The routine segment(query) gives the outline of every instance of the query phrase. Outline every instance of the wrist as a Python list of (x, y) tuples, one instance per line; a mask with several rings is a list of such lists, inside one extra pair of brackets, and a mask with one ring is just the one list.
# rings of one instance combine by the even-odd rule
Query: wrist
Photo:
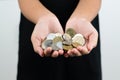
[(44, 14), (40, 15), (37, 21), (37, 23), (41, 22), (42, 20), (42, 22), (46, 21), (50, 21), (51, 19), (55, 19), (56, 17), (53, 13), (49, 12), (45, 12), (47, 13), (42, 13)]

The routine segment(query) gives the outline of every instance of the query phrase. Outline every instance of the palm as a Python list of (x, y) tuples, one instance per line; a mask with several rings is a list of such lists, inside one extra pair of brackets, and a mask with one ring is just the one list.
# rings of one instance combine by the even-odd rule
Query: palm
[[(46, 18), (46, 17), (40, 20), (39, 21), (36, 25), (33, 31), (31, 38), (35, 52), (39, 53), (41, 56), (44, 56), (45, 53), (46, 55), (52, 52), (52, 49), (50, 48), (46, 48), (48, 49), (44, 50), (40, 47), (42, 42), (42, 40), (44, 40), (46, 36), (50, 33), (54, 33), (58, 32), (62, 34), (63, 32), (62, 28), (58, 20), (57, 19), (57, 18), (50, 17), (49, 19), (49, 17)], [(54, 56), (58, 55), (58, 53), (56, 50), (53, 55)], [(60, 52), (61, 54), (61, 51)]]
[[(81, 34), (85, 37), (86, 41), (86, 43), (83, 47), (79, 46), (77, 49), (79, 50), (77, 51), (76, 52), (80, 51), (78, 52), (81, 54), (89, 53), (95, 46), (96, 46), (98, 37), (98, 34), (96, 30), (89, 21), (83, 20), (73, 20), (75, 21), (68, 22), (66, 28), (67, 29), (68, 28), (72, 28), (77, 32), (75, 33), (80, 33)], [(70, 52), (72, 51), (68, 51), (71, 53), (75, 51)]]

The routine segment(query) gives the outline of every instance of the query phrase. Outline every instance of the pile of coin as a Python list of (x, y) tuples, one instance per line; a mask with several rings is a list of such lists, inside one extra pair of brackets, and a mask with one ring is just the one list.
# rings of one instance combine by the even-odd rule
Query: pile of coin
[(70, 29), (66, 29), (68, 30), (64, 33), (66, 34), (61, 35), (63, 34), (57, 33), (52, 33), (48, 34), (44, 41), (42, 43), (42, 48), (45, 49), (48, 47), (52, 47), (53, 50), (59, 50), (63, 49), (63, 50), (67, 51), (71, 49), (75, 48), (79, 46), (83, 46), (85, 43), (85, 39), (83, 35), (81, 34), (76, 34), (76, 33), (72, 28), (68, 28)]

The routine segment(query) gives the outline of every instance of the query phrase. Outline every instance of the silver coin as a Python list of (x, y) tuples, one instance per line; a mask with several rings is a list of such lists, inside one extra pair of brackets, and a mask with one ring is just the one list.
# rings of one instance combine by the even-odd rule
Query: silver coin
[(53, 40), (56, 36), (56, 34), (55, 33), (51, 33), (47, 35), (46, 40)]
[(71, 45), (72, 43), (71, 39), (70, 41), (63, 41), (62, 43), (65, 45)]
[(72, 39), (72, 43), (76, 43), (81, 45), (82, 47), (85, 43), (85, 39), (83, 35), (81, 34), (76, 34)]
[(62, 34), (60, 33), (55, 33), (56, 37), (62, 37)]
[(60, 42), (60, 41), (56, 43), (56, 45), (59, 49), (63, 49), (62, 42)]
[(42, 43), (41, 47), (44, 49), (48, 48), (46, 47), (51, 47), (53, 43), (52, 40), (44, 40)]
[(63, 47), (62, 42), (56, 42), (58, 43), (53, 43), (52, 45), (52, 49), (55, 50), (59, 50), (63, 49), (62, 45)]
[(63, 36), (63, 44), (66, 45), (71, 45), (72, 41), (72, 39), (70, 35), (66, 33), (64, 34), (63, 34), (62, 38)]
[(63, 36), (63, 40), (68, 41), (72, 39), (70, 35), (66, 33), (64, 34), (63, 34), (62, 38)]

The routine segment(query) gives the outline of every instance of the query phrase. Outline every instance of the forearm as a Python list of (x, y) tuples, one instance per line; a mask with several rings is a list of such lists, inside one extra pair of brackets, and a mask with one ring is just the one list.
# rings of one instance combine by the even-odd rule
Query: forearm
[(80, 0), (78, 4), (78, 5), (73, 13), (70, 18), (70, 19), (74, 18), (85, 19), (89, 21), (91, 21), (95, 18), (99, 11), (101, 4), (101, 0)]
[(52, 13), (41, 4), (39, 0), (18, 0), (21, 11), (25, 17), (34, 23), (37, 23), (40, 17), (47, 15), (52, 15)]

